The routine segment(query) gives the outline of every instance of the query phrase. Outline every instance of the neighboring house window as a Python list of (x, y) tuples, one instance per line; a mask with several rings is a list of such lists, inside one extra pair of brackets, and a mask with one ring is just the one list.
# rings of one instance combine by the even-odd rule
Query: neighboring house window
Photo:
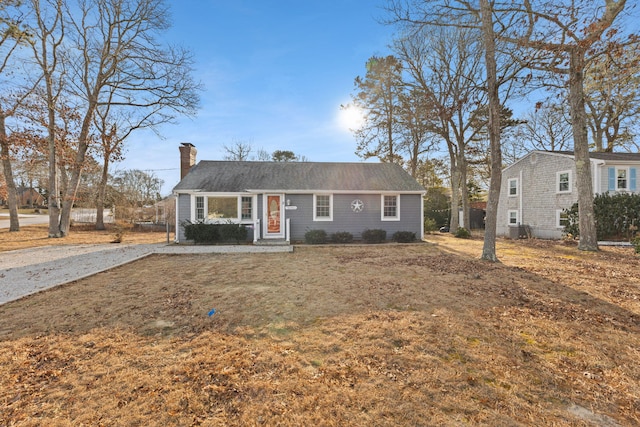
[(332, 221), (332, 211), (333, 213), (332, 204), (332, 195), (314, 195), (314, 221)]
[(517, 210), (509, 210), (508, 213), (508, 224), (511, 225), (516, 225), (519, 223), (518, 212)]
[(621, 167), (609, 167), (608, 172), (608, 191), (629, 191), (636, 192), (636, 168), (632, 167), (631, 168)]
[(517, 196), (518, 194), (518, 180), (517, 178), (513, 178), (508, 180), (508, 195), (511, 196)]
[(195, 220), (198, 221), (203, 221), (204, 219), (204, 197), (198, 195), (195, 199)]
[(568, 222), (568, 214), (565, 210), (561, 209), (557, 210), (556, 211), (556, 227), (561, 228), (563, 228), (567, 226)]
[(557, 193), (569, 193), (572, 191), (571, 180), (571, 171), (562, 171), (557, 173), (557, 185), (556, 187)]
[(238, 197), (218, 197), (207, 197), (207, 219), (238, 219)]
[(400, 220), (400, 201), (399, 195), (382, 195), (382, 221), (396, 220)]
[(244, 196), (241, 199), (241, 219), (243, 220), (252, 219), (252, 212), (253, 214), (252, 206), (252, 202), (253, 198)]
[(616, 182), (616, 190), (621, 191), (626, 191), (628, 188), (628, 170), (625, 168), (621, 168), (616, 170), (617, 181)]

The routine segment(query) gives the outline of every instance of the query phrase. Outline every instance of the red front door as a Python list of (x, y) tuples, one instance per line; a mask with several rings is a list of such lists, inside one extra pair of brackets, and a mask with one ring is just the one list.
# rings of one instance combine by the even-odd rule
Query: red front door
[(284, 230), (283, 223), (284, 211), (282, 207), (283, 203), (283, 196), (279, 194), (269, 194), (265, 195), (264, 236), (266, 238), (280, 238), (284, 236)]

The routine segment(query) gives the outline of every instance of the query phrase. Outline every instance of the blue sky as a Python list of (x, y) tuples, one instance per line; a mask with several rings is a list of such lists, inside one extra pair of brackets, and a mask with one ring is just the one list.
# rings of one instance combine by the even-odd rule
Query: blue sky
[(127, 143), (126, 161), (116, 165), (116, 169), (137, 169), (150, 170), (165, 181), (163, 195), (168, 194), (179, 179), (179, 143), (188, 141), (196, 146), (199, 160), (219, 160), (225, 155), (223, 145), (232, 145), (237, 141), (245, 142), (270, 153), (279, 149), (292, 151), (313, 161), (361, 161), (355, 154), (356, 140), (339, 121), (340, 105), (349, 102), (355, 77), (365, 73), (365, 62), (373, 55), (386, 55), (394, 30), (377, 22), (384, 14), (382, 1), (340, 0), (309, 1), (291, 0), (169, 0), (173, 18), (173, 27), (167, 35), (168, 43), (184, 45), (194, 53), (195, 62), (194, 78), (202, 82), (205, 90), (201, 95), (201, 107), (196, 118), (181, 118), (178, 125), (166, 125), (159, 130), (163, 138), (151, 133), (134, 134)]

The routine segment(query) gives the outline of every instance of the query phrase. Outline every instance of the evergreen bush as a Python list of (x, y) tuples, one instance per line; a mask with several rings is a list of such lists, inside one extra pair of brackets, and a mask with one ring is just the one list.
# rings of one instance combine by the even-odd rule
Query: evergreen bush
[(353, 242), (353, 237), (352, 233), (348, 232), (337, 232), (333, 234), (332, 233), (331, 240), (335, 243), (339, 243), (344, 244)]
[(362, 240), (366, 243), (383, 243), (386, 239), (386, 230), (378, 229), (367, 229), (362, 232)]
[(185, 233), (185, 238), (192, 241), (196, 244), (211, 244), (223, 242), (233, 242), (238, 243), (247, 239), (248, 231), (246, 227), (242, 225), (232, 223), (218, 224), (210, 224), (202, 222), (193, 223), (188, 220), (182, 223)]
[(317, 230), (310, 230), (305, 233), (305, 242), (308, 244), (322, 244), (326, 243), (327, 239), (327, 234), (325, 230), (315, 229)]
[[(594, 196), (594, 210), (597, 232), (597, 237), (600, 240), (613, 239), (631, 239), (635, 234), (640, 223), (640, 194), (616, 193), (614, 194), (605, 193)], [(563, 231), (566, 235), (579, 236), (578, 203), (576, 203), (569, 209), (564, 211), (567, 215), (567, 222)]]
[(394, 242), (403, 243), (408, 243), (412, 242), (416, 240), (416, 234), (412, 232), (408, 231), (398, 231), (393, 234), (392, 239)]
[(463, 227), (458, 227), (454, 235), (457, 238), (467, 239), (471, 237), (471, 235), (470, 231)]

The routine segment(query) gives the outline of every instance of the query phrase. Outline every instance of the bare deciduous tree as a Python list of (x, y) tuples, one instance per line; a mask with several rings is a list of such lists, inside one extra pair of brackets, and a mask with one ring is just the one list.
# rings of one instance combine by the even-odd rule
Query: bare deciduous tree
[(595, 151), (600, 152), (604, 151), (611, 152), (616, 148), (630, 148), (633, 144), (634, 137), (640, 128), (637, 123), (637, 118), (640, 113), (640, 40), (632, 39), (629, 45), (610, 44), (610, 48), (606, 50), (602, 56), (593, 59), (586, 70), (585, 79), (585, 100), (588, 124), (592, 138)]
[[(31, 91), (27, 89), (21, 89), (14, 87), (7, 87), (12, 79), (3, 80), (2, 94), (0, 98), (0, 159), (6, 187), (10, 221), (9, 232), (19, 231), (19, 224), (16, 187), (13, 174), (11, 159), (11, 143), (7, 128), (6, 120), (13, 115)], [(6, 76), (12, 67), (12, 58), (14, 53), (27, 36), (19, 27), (19, 23), (13, 18), (17, 1), (9, 0), (0, 4), (0, 58), (0, 76)]]
[(445, 142), (449, 153), (451, 195), (451, 208), (450, 231), (455, 232), (459, 226), (458, 209), (461, 204), (463, 215), (463, 222), (467, 227), (469, 223), (469, 204), (467, 194), (467, 146), (475, 137), (479, 129), (474, 126), (479, 111), (478, 106), (485, 102), (486, 96), (482, 83), (482, 51), (478, 38), (480, 34), (476, 31), (467, 29), (422, 27), (409, 33), (394, 44), (394, 48), (405, 65), (414, 85), (419, 89), (418, 94), (424, 97), (423, 104), (425, 108), (424, 115), (429, 121), (429, 132)]
[(82, 0), (77, 8), (65, 8), (69, 31), (66, 35), (66, 41), (71, 48), (68, 53), (69, 90), (82, 108), (82, 124), (78, 138), (77, 152), (68, 187), (63, 199), (59, 222), (61, 235), (67, 235), (69, 226), (71, 210), (82, 170), (82, 166), (91, 141), (91, 129), (98, 106), (109, 104), (116, 107), (143, 110), (142, 117), (163, 117), (159, 121), (170, 121), (175, 114), (193, 114), (198, 103), (197, 86), (190, 77), (191, 57), (186, 50), (161, 46), (155, 36), (168, 28), (168, 12), (162, 0)]
[(509, 32), (500, 34), (501, 39), (514, 45), (528, 50), (528, 54), (523, 56), (528, 67), (557, 75), (565, 75), (568, 79), (568, 101), (571, 117), (578, 195), (580, 239), (578, 249), (583, 250), (594, 251), (598, 250), (596, 225), (593, 204), (593, 194), (585, 102), (585, 73), (590, 62), (601, 55), (611, 44), (602, 42), (603, 38), (613, 40), (615, 33), (610, 31), (616, 19), (625, 8), (626, 0), (606, 0), (538, 1), (524, 0), (520, 2), (505, 2), (504, 9), (503, 22), (517, 22), (519, 26), (513, 26)]

